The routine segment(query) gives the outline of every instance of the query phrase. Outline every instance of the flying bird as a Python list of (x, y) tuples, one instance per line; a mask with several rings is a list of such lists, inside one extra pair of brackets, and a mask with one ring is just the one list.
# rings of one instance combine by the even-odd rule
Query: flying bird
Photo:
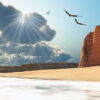
[(82, 17), (78, 15), (73, 15), (69, 13), (69, 12), (64, 9), (66, 14), (70, 17)]
[(80, 25), (85, 25), (87, 24), (80, 23), (76, 20), (78, 19), (75, 19), (75, 22)]
[(50, 13), (50, 11), (47, 11), (46, 14), (49, 15)]

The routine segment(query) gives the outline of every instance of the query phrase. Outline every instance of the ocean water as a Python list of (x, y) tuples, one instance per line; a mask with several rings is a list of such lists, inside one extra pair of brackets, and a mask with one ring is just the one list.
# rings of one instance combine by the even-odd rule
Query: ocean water
[(78, 81), (67, 81), (51, 80), (47, 80), (31, 79), (27, 79), (11, 78), (5, 78), (1, 77), (0, 80), (0, 100), (100, 100), (100, 82), (94, 82)]

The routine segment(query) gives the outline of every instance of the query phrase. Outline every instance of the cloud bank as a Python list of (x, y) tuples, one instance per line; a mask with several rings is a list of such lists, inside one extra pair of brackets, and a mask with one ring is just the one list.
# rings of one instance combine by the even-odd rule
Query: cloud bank
[(26, 44), (34, 44), (41, 41), (51, 41), (54, 37), (56, 33), (55, 30), (51, 29), (47, 24), (47, 20), (42, 16), (37, 13), (28, 14), (24, 14), (18, 10), (17, 11), (14, 7), (10, 6), (4, 6), (1, 2), (0, 4), (0, 29), (2, 33), (1, 38), (2, 39), (5, 41), (9, 41), (17, 43)]
[(25, 14), (16, 9), (12, 6), (6, 6), (1, 3), (0, 4), (0, 65), (4, 65), (2, 66), (9, 65), (18, 65), (32, 63), (38, 63), (57, 62), (67, 62), (72, 57), (68, 54), (67, 54), (60, 49), (53, 47), (49, 46), (46, 42), (50, 41), (55, 37), (56, 33), (56, 31), (50, 28), (51, 27), (47, 25), (47, 21), (44, 17), (37, 13)]
[(60, 49), (49, 46), (47, 43), (43, 42), (41, 42), (37, 43), (32, 45), (33, 44), (26, 45), (28, 44), (16, 44), (14, 47), (14, 44), (7, 43), (7, 44), (0, 45), (0, 63), (2, 63), (2, 65), (18, 65), (30, 63), (37, 62), (42, 63), (47, 62), (45, 63), (50, 62), (67, 62), (67, 59), (68, 61), (71, 57), (70, 55), (65, 53)]

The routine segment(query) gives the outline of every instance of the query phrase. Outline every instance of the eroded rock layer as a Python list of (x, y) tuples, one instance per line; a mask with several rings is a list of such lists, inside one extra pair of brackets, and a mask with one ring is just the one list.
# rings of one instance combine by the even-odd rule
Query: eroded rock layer
[(81, 55), (79, 67), (84, 67), (95, 66), (100, 65), (100, 24), (98, 27), (97, 25), (94, 32), (90, 32), (86, 37), (84, 41), (82, 50)]

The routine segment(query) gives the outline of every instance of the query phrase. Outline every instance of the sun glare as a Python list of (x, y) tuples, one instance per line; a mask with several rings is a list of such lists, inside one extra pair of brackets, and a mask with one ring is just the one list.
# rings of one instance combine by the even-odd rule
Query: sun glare
[(2, 31), (0, 31), (0, 38), (2, 35)]
[(25, 23), (27, 18), (29, 18), (30, 14), (28, 13), (21, 13), (20, 17), (19, 15), (19, 20), (23, 25)]
[(21, 21), (22, 24), (26, 23), (25, 22), (25, 18), (22, 18)]
[(23, 13), (23, 15), (29, 17), (30, 15), (30, 13)]

